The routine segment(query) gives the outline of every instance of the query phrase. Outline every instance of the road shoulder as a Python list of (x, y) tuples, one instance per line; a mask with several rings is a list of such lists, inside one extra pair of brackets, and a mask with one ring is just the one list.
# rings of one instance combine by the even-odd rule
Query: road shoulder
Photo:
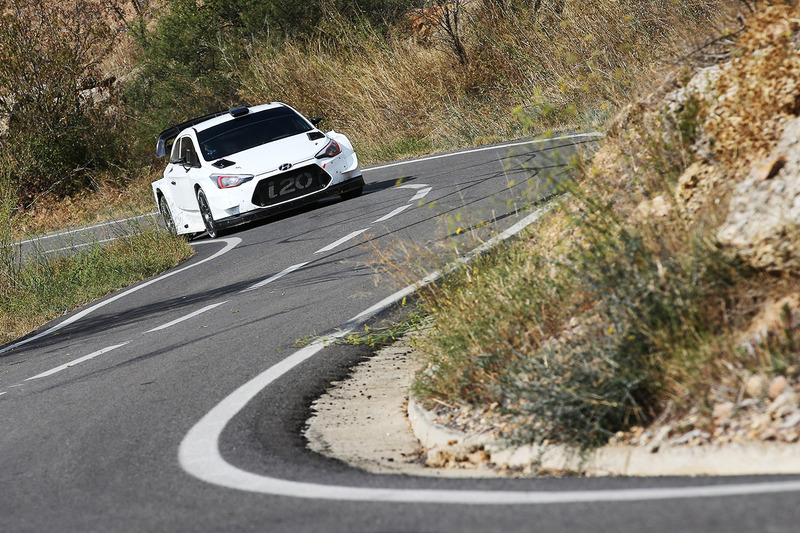
[(554, 475), (578, 472), (591, 476), (623, 475), (632, 476), (787, 474), (800, 472), (800, 444), (757, 440), (693, 445), (688, 442), (676, 444), (665, 439), (650, 439), (645, 445), (617, 444), (607, 445), (586, 458), (560, 446), (538, 447), (534, 446), (508, 447), (497, 441), (490, 433), (461, 431), (441, 425), (435, 414), (408, 400), (408, 391), (414, 375), (422, 366), (421, 356), (406, 339), (378, 351), (372, 357), (356, 366), (348, 379), (334, 383), (313, 405), (306, 433), (310, 448), (320, 454), (340, 460), (353, 467), (377, 474), (399, 474), (439, 477), (492, 477)]

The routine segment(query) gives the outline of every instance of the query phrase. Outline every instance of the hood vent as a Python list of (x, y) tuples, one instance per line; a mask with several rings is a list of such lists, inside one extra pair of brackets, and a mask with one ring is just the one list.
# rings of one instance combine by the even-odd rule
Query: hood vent
[(219, 169), (223, 169), (236, 164), (234, 162), (224, 159), (220, 159), (211, 165)]

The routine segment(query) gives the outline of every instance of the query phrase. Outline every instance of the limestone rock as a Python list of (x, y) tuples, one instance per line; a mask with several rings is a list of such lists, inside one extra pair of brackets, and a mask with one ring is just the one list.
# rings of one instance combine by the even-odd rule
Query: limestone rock
[(752, 169), (748, 177), (735, 188), (726, 220), (719, 230), (718, 237), (721, 243), (734, 249), (740, 256), (754, 267), (772, 271), (791, 271), (800, 272), (800, 118), (793, 118), (787, 125), (776, 147), (766, 160)]

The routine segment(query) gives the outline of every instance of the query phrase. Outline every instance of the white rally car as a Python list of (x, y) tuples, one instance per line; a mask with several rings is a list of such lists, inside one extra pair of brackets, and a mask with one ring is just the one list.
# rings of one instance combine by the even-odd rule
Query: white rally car
[(359, 196), (363, 190), (364, 182), (356, 153), (347, 137), (334, 131), (324, 133), (316, 128), (321, 119), (309, 120), (289, 106), (279, 102), (250, 107), (239, 107), (190, 120), (163, 131), (157, 140), (157, 156), (162, 157), (166, 155), (171, 143), (170, 156), (162, 178), (151, 183), (155, 198), (168, 230), (178, 234), (193, 234), (205, 231), (213, 238), (226, 228), (291, 209), (330, 195), (340, 195), (346, 199)]

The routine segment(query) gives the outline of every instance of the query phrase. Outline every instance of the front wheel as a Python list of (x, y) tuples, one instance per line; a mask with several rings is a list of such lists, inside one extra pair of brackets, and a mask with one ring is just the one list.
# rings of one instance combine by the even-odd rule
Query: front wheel
[(210, 238), (217, 238), (220, 234), (219, 229), (215, 227), (215, 222), (212, 215), (208, 201), (205, 194), (202, 189), (198, 189), (196, 194), (199, 208), (207, 233)]
[(173, 235), (177, 235), (177, 230), (166, 199), (163, 195), (159, 197), (158, 203), (159, 211), (163, 219), (166, 230)]

